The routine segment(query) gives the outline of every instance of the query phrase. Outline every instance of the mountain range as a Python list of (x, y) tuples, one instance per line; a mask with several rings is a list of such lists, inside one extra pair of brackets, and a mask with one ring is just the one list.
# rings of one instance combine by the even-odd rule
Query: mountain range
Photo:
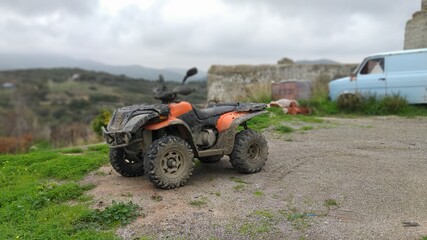
[[(166, 81), (180, 81), (182, 80), (187, 69), (171, 68), (165, 68), (159, 69), (146, 67), (138, 65), (111, 65), (87, 59), (79, 59), (63, 55), (41, 54), (22, 54), (0, 53), (0, 70), (17, 70), (43, 68), (78, 68), (88, 70), (104, 72), (117, 75), (125, 75), (132, 78), (142, 78), (148, 80), (157, 80), (161, 74)], [(206, 72), (199, 70), (199, 73), (192, 79), (197, 80), (206, 80), (207, 76)]]

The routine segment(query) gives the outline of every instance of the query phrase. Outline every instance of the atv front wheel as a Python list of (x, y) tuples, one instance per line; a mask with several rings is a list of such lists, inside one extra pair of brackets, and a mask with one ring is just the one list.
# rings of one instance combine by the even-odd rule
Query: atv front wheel
[(201, 157), (197, 158), (203, 163), (214, 163), (220, 161), (220, 159), (224, 156), (222, 155), (213, 155), (215, 156)]
[(131, 159), (126, 153), (124, 148), (118, 148), (114, 149), (110, 149), (110, 162), (114, 170), (123, 176), (127, 177), (131, 177), (142, 176), (144, 173), (143, 159)]
[(235, 143), (234, 148), (230, 156), (230, 161), (233, 166), (237, 170), (242, 173), (252, 173), (259, 172), (264, 166), (268, 156), (268, 149), (267, 142), (262, 134), (249, 129), (240, 132), (236, 134)]
[(194, 164), (193, 160), (194, 156), (191, 146), (183, 139), (175, 136), (165, 136), (153, 142), (146, 154), (144, 158), (145, 171), (149, 177), (150, 180), (156, 187), (164, 189), (170, 189), (179, 187), (185, 184), (191, 175), (194, 168)]

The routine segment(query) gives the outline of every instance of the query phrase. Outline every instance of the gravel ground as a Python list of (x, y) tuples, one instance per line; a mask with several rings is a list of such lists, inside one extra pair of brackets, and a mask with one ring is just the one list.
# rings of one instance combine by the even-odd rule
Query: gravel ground
[[(131, 224), (118, 230), (117, 234), (124, 239), (133, 239), (143, 237), (155, 239), (419, 239), (427, 233), (427, 118), (376, 117), (347, 119), (327, 118), (324, 123), (291, 123), (296, 130), (306, 125), (306, 131), (298, 130), (290, 134), (264, 133), (269, 143), (269, 159), (261, 172), (250, 175), (243, 175), (234, 171), (226, 156), (216, 164), (198, 164), (187, 186), (172, 190), (158, 190), (145, 177), (131, 178), (122, 177), (106, 166), (89, 175), (83, 182), (97, 185), (90, 193), (95, 197), (96, 207), (104, 206), (114, 200), (127, 202), (131, 201), (142, 207), (144, 215)], [(410, 222), (412, 226), (407, 226), (403, 222)]]

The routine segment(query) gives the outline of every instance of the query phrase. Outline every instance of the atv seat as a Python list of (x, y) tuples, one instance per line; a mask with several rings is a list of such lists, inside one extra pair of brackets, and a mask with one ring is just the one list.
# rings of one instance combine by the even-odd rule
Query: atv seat
[(203, 109), (199, 109), (193, 106), (193, 110), (199, 119), (204, 120), (213, 117), (221, 115), (225, 113), (234, 111), (235, 110), (235, 106), (224, 106), (212, 107)]

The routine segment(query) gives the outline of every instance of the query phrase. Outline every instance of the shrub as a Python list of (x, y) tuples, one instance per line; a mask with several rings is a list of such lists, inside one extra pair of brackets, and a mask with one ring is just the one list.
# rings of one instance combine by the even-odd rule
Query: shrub
[(368, 115), (382, 115), (399, 114), (403, 114), (409, 111), (409, 106), (405, 98), (397, 94), (391, 95), (387, 95), (380, 98), (375, 95), (369, 94), (371, 95), (347, 94), (342, 94), (338, 99), (336, 103), (337, 107), (341, 112), (352, 113), (358, 113)]
[(402, 97), (398, 95), (394, 95), (390, 96), (386, 96), (379, 101), (379, 107), (381, 110), (381, 114), (395, 114), (399, 113), (404, 112), (408, 109), (408, 104), (405, 98)]
[(20, 137), (1, 137), (0, 140), (0, 153), (14, 153), (23, 152), (28, 150), (33, 140), (33, 136), (31, 134), (27, 134)]
[(102, 136), (102, 132), (101, 128), (107, 126), (109, 121), (110, 121), (112, 114), (108, 109), (101, 109), (100, 113), (98, 114), (92, 123), (92, 128), (95, 133), (99, 136), (101, 137)]
[(363, 110), (363, 98), (358, 94), (343, 94), (339, 96), (337, 100), (337, 107), (342, 111), (351, 111), (349, 112), (360, 111), (362, 108)]

